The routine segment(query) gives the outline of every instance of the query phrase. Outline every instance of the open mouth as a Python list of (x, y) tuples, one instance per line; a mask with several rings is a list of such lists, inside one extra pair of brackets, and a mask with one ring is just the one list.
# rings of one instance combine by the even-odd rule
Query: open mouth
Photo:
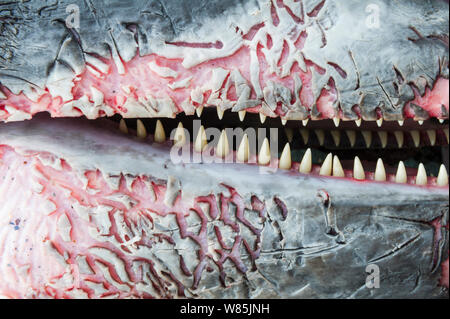
[[(232, 1), (222, 6), (214, 0), (205, 8), (198, 2), (159, 1), (145, 7), (135, 3), (119, 2), (116, 8), (96, 8), (80, 2), (69, 17), (58, 8), (9, 4), (0, 26), (5, 30), (0, 36), (3, 55), (0, 64), (0, 122), (0, 212), (0, 295), (12, 298), (51, 297), (74, 298), (127, 297), (293, 298), (448, 297), (448, 151), (449, 139), (448, 24), (448, 3), (441, 1), (392, 5), (386, 0), (374, 6), (363, 1), (353, 4), (330, 1)], [(382, 284), (375, 291), (365, 286), (367, 265), (379, 266)], [(38, 55), (25, 48), (37, 27), (52, 36), (36, 48)], [(48, 30), (34, 14), (54, 23)], [(29, 19), (19, 20), (18, 11), (30, 13)], [(427, 16), (427, 24), (414, 22), (418, 16)], [(388, 20), (374, 14), (380, 10)]]

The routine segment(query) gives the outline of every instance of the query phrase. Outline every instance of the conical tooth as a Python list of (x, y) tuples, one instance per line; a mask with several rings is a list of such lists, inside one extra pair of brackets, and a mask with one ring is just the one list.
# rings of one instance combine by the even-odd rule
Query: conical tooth
[(379, 118), (379, 120), (378, 118), (376, 122), (379, 128), (380, 127), (381, 127), (383, 122), (383, 118)]
[(241, 122), (243, 122), (245, 118), (246, 114), (246, 111), (244, 110), (242, 110), (238, 112), (238, 115)]
[(413, 140), (414, 144), (416, 148), (419, 147), (420, 143), (420, 135), (419, 131), (415, 130), (411, 130), (413, 131), (410, 131), (411, 136)]
[(358, 180), (364, 180), (365, 178), (365, 174), (364, 169), (360, 160), (357, 155), (356, 157), (355, 155), (354, 164), (353, 173), (353, 177)]
[(307, 129), (301, 128), (300, 131), (300, 133), (302, 137), (304, 144), (308, 144), (309, 138), (309, 130)]
[(259, 113), (261, 125), (262, 124), (264, 123), (266, 119), (266, 115), (265, 115), (261, 113)]
[(158, 143), (162, 143), (165, 142), (166, 138), (165, 132), (162, 124), (160, 120), (157, 120), (155, 130), (154, 137), (154, 141)]
[(421, 162), (418, 167), (418, 170), (416, 178), (416, 185), (427, 185), (427, 174), (424, 166)]
[(404, 143), (404, 132), (402, 131), (394, 131), (394, 135), (395, 137), (399, 148), (402, 148)]
[(291, 158), (291, 152), (289, 143), (286, 143), (285, 147), (284, 148), (280, 157), (279, 164), (279, 168), (288, 170), (290, 169), (292, 165)]
[(395, 182), (398, 183), (405, 183), (407, 182), (407, 178), (406, 169), (404, 165), (403, 161), (400, 161), (398, 167), (395, 178)]
[(438, 119), (440, 124), (443, 124), (444, 123), (444, 119)]
[(225, 130), (222, 130), (222, 132), (217, 145), (216, 148), (216, 155), (222, 158), (226, 157), (229, 153), (229, 145), (227, 135)]
[(124, 119), (122, 118), (120, 121), (119, 125), (119, 129), (122, 133), (127, 134), (129, 133), (127, 125)]
[(355, 125), (356, 123), (357, 127), (360, 127), (362, 122), (362, 119), (360, 118), (357, 120), (355, 120)]
[(287, 119), (281, 119), (281, 122), (283, 126), (286, 125), (287, 121)]
[(399, 120), (398, 122), (399, 126), (403, 126), (404, 122), (404, 120)]
[(377, 133), (379, 137), (381, 144), (382, 148), (385, 148), (387, 146), (388, 140), (388, 133), (385, 131), (377, 131)]
[(341, 164), (337, 156), (335, 155), (333, 158), (333, 164), (332, 166), (333, 176), (338, 177), (345, 177), (345, 174)]
[(340, 122), (340, 118), (335, 117), (334, 116), (333, 121), (336, 127), (339, 127)]
[(143, 139), (145, 139), (147, 136), (147, 131), (144, 125), (140, 119), (138, 119), (137, 122), (137, 137)]
[(314, 131), (318, 139), (320, 147), (321, 146), (323, 146), (325, 139), (325, 134), (324, 130), (320, 129), (318, 129), (314, 130)]
[(447, 127), (448, 128), (444, 128), (443, 131), (446, 137), (447, 141), (448, 144), (449, 142), (449, 128)]
[(304, 173), (306, 174), (311, 172), (312, 168), (312, 155), (311, 150), (312, 149), (308, 148), (305, 153), (303, 157), (299, 167), (299, 171), (300, 173)]
[(292, 128), (285, 128), (285, 133), (289, 143), (292, 142), (294, 136), (294, 132)]
[(303, 121), (302, 119), (302, 124), (303, 126), (307, 126), (307, 125), (309, 121), (309, 119), (304, 119)]
[(443, 164), (441, 164), (436, 182), (438, 186), (447, 186), (448, 184), (448, 174), (446, 168)]
[(386, 173), (385, 168), (383, 162), (381, 158), (379, 158), (377, 162), (375, 171), (374, 176), (375, 181), (386, 181)]
[(340, 144), (341, 136), (341, 132), (338, 130), (331, 130), (330, 132), (334, 141), (334, 142), (337, 148)]
[(217, 107), (217, 113), (219, 120), (222, 120), (224, 115), (224, 110), (223, 110), (219, 107)]
[(331, 153), (329, 153), (325, 159), (320, 169), (320, 170), (319, 174), (325, 176), (331, 176), (332, 170), (332, 157), (333, 157)]
[(196, 108), (196, 113), (197, 117), (201, 117), (202, 111), (203, 113), (203, 109), (204, 107), (202, 106), (200, 106)]
[(174, 137), (174, 145), (180, 147), (186, 144), (186, 138), (184, 128), (181, 121), (179, 123), (175, 132)]
[(361, 135), (362, 134), (367, 148), (371, 148), (370, 147), (372, 143), (372, 132), (370, 131), (361, 131)]
[(248, 160), (250, 153), (249, 143), (247, 134), (244, 134), (243, 138), (242, 139), (238, 148), (237, 155), (237, 160), (240, 162), (244, 162), (248, 161)]
[(207, 144), (207, 139), (205, 130), (203, 126), (201, 126), (198, 132), (195, 142), (194, 146), (194, 150), (197, 152), (202, 152), (206, 146)]
[(345, 131), (350, 143), (351, 147), (354, 147), (356, 140), (356, 132), (352, 130), (347, 130)]
[(419, 125), (423, 125), (424, 121), (423, 120), (419, 120), (418, 123)]
[(269, 142), (267, 138), (265, 138), (261, 147), (258, 157), (258, 163), (261, 165), (266, 165), (270, 163), (271, 158)]
[(436, 142), (436, 131), (434, 130), (427, 130), (427, 133), (430, 143), (431, 146), (434, 146)]

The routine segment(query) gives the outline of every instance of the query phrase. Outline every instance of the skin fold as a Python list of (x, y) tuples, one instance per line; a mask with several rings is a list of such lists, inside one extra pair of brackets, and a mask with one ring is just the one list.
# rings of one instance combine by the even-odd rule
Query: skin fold
[[(408, 134), (413, 126), (397, 127), (396, 121), (427, 121), (423, 128), (438, 128), (438, 142), (446, 145), (444, 129), (448, 129), (448, 1), (371, 1), (170, 0), (164, 1), (58, 1), (55, 5), (41, 1), (0, 3), (0, 297), (14, 298), (448, 298), (448, 186), (438, 186), (436, 177), (429, 176), (427, 186), (414, 185), (415, 174), (404, 184), (395, 183), (395, 170), (385, 182), (374, 182), (372, 172), (360, 181), (346, 170), (344, 178), (319, 175), (320, 166), (315, 166), (310, 174), (299, 173), (299, 163), (294, 163), (291, 170), (271, 170), (255, 164), (174, 162), (171, 156), (173, 141), (158, 142), (156, 136), (134, 137), (120, 133), (118, 124), (102, 117), (145, 118), (171, 118), (194, 115), (206, 107), (234, 113), (245, 111), (296, 123), (309, 118), (314, 128), (329, 119), (340, 119), (344, 128), (360, 118), (377, 130), (375, 121), (383, 118), (390, 133), (392, 125)], [(374, 265), (379, 271), (379, 287), (371, 288), (366, 284)], [(274, 160), (271, 165), (279, 166), (282, 161)], [(436, 119), (447, 120), (440, 127)]]

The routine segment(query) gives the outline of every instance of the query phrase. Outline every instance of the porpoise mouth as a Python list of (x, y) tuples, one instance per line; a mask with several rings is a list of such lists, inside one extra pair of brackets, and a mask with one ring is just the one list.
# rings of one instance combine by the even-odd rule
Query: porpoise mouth
[[(0, 122), (0, 170), (0, 295), (9, 298), (53, 297), (60, 298), (141, 297), (256, 298), (382, 298), (415, 297), (438, 298), (448, 296), (448, 179), (449, 161), (448, 2), (438, 0), (425, 3), (306, 1), (212, 1), (203, 7), (202, 1), (166, 1), (146, 5), (124, 0), (109, 8), (76, 1), (71, 8), (38, 4), (5, 4), (0, 21)], [(381, 286), (373, 290), (365, 284), (368, 264), (381, 270)], [(36, 41), (35, 32), (44, 36)]]

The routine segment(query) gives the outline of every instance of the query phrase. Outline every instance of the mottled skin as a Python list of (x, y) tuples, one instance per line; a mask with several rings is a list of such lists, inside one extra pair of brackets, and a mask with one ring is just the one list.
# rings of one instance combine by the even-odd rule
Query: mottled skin
[[(202, 238), (216, 245), (218, 240), (216, 225), (228, 242), (213, 247), (223, 253), (205, 251), (182, 235), (183, 224), (162, 215), (157, 231), (172, 237), (151, 255), (158, 278), (170, 273), (176, 276), (171, 285), (158, 282), (163, 293), (157, 290), (147, 293), (154, 297), (180, 296), (180, 282), (187, 297), (240, 298), (447, 298), (449, 289), (439, 285), (443, 262), (448, 259), (448, 189), (420, 189), (409, 186), (388, 185), (284, 174), (258, 175), (257, 167), (202, 165), (177, 166), (170, 162), (167, 151), (126, 138), (108, 130), (108, 123), (100, 130), (91, 124), (38, 118), (30, 123), (0, 124), (0, 147), (21, 172), (22, 154), (36, 166), (40, 152), (49, 152), (54, 158), (66, 161), (80, 181), (88, 170), (98, 170), (106, 177), (120, 175), (143, 176), (155, 181), (169, 194), (174, 180), (178, 182), (182, 207), (191, 207), (197, 198), (205, 196), (228, 197), (231, 186), (248, 211), (261, 213), (247, 224), (239, 220), (234, 228), (226, 225), (223, 216), (199, 221), (191, 211), (181, 211), (192, 218), (186, 223), (195, 234), (199, 223), (206, 228)], [(404, 105), (434, 85), (438, 78), (448, 79), (448, 1), (309, 1), (303, 0), (303, 12), (296, 17), (308, 23), (304, 26), (308, 34), (302, 49), (303, 57), (321, 68), (322, 72), (313, 72), (311, 82), (312, 106), (288, 109), (281, 89), (273, 88), (270, 93), (283, 102), (282, 112), (293, 118), (322, 117), (316, 103), (323, 88), (332, 82), (337, 93), (331, 109), (343, 118), (373, 120), (381, 113), (386, 120), (402, 119), (406, 113), (415, 118), (448, 117), (448, 105), (423, 111), (422, 106)], [(229, 27), (254, 18), (248, 13), (263, 7), (264, 1), (174, 1), (77, 1), (80, 12), (80, 30), (68, 29), (64, 22), (67, 16), (66, 7), (75, 1), (58, 1), (56, 5), (40, 1), (0, 3), (0, 86), (15, 94), (43, 92), (50, 79), (71, 79), (84, 72), (87, 53), (113, 60), (116, 65), (153, 53), (186, 62), (198, 48), (177, 51), (165, 42), (223, 43), (217, 52), (227, 49), (237, 29)], [(25, 290), (11, 291), (9, 279), (4, 281), (2, 294), (15, 297), (79, 297), (84, 295), (70, 295), (71, 283), (60, 283), (54, 294), (38, 287), (46, 285), (44, 275), (33, 294)], [(172, 262), (180, 246), (186, 251), (200, 251), (208, 256), (188, 254), (185, 260), (189, 269), (206, 269), (196, 277)], [(366, 289), (366, 265), (376, 263), (381, 269), (380, 289)], [(367, 4), (376, 4), (380, 10), (379, 28), (367, 28)], [(259, 241), (255, 243), (258, 253), (254, 256), (239, 246), (233, 251), (233, 243), (255, 242), (253, 227), (258, 228)], [(0, 242), (8, 255), (10, 230), (4, 226)], [(0, 210), (1, 222), (8, 224), (11, 211)], [(35, 269), (24, 276), (30, 278), (45, 271)], [(65, 188), (56, 183), (54, 191), (64, 194)], [(137, 296), (146, 297), (143, 287), (135, 290)], [(24, 185), (11, 183), (17, 194)], [(58, 221), (49, 219), (49, 228), (56, 227)], [(91, 242), (86, 243), (76, 249), (88, 249)], [(271, 104), (269, 111), (281, 115)], [(133, 254), (121, 251), (129, 259), (133, 259)], [(101, 293), (93, 292), (89, 297), (100, 297)], [(264, 99), (256, 92), (252, 99)], [(134, 296), (121, 292), (118, 297)], [(69, 196), (68, 204), (78, 200)], [(12, 209), (13, 216), (23, 212)], [(47, 200), (40, 193), (37, 200)], [(284, 1), (294, 6), (294, 1)]]

